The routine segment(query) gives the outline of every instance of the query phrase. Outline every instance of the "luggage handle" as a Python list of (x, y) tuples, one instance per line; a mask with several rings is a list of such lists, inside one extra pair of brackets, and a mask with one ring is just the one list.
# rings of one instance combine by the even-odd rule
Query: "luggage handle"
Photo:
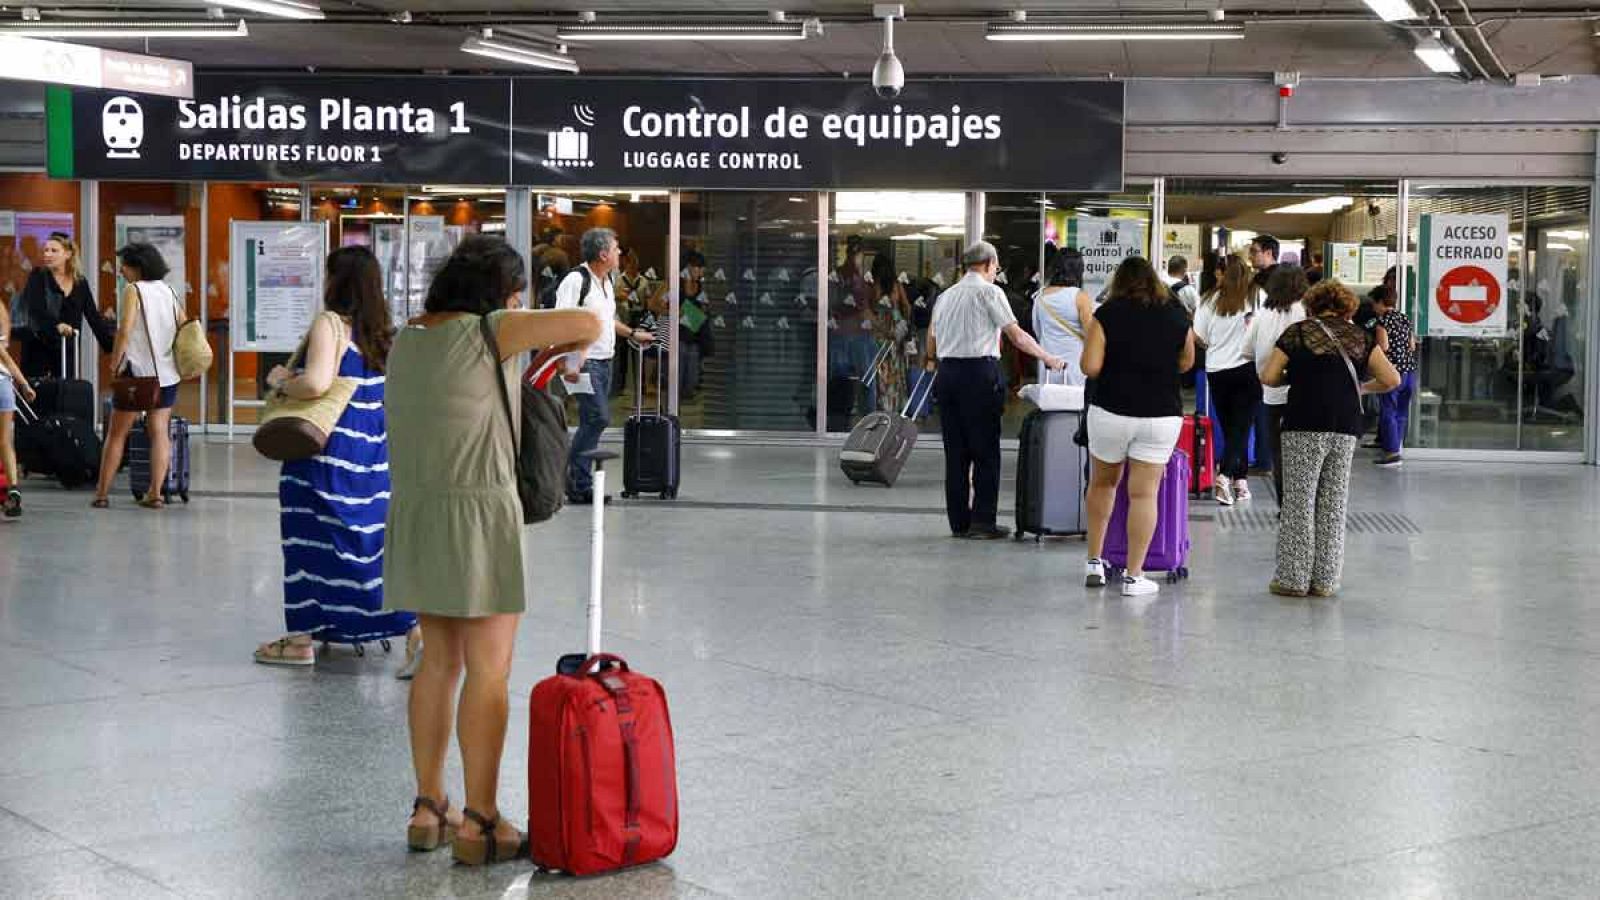
[(530, 364), (524, 375), (525, 382), (536, 389), (545, 390), (556, 374), (560, 364), (565, 357), (565, 353), (553, 353), (551, 348), (547, 348), (539, 353)]
[(626, 672), (631, 670), (627, 662), (619, 656), (607, 653), (592, 653), (587, 656), (574, 674), (579, 677), (588, 677), (599, 673), (601, 665), (612, 664)]
[(917, 393), (921, 391), (924, 403), (931, 395), (933, 384), (937, 377), (937, 368), (930, 373), (923, 371), (928, 377), (919, 381), (917, 388), (912, 391), (901, 413), (902, 418), (912, 418), (910, 414), (913, 409), (919, 408), (923, 404), (917, 401)]
[(29, 403), (18, 392), (15, 397), (18, 406), (19, 412), (26, 414), (31, 420), (25, 419), (18, 415), (24, 424), (32, 425), (36, 424), (40, 421), (40, 417), (33, 409)]
[(892, 340), (880, 344), (872, 362), (862, 379), (862, 387), (870, 387), (875, 383), (879, 367), (893, 352), (896, 342)]
[[(78, 348), (77, 344), (80, 332), (74, 328), (70, 337), (64, 337), (59, 341), (61, 358), (60, 360), (59, 379), (65, 381), (69, 379), (67, 367), (69, 340), (72, 346), (74, 360), (78, 360)], [(78, 366), (74, 366), (74, 374), (77, 374)]]
[[(645, 356), (647, 348), (644, 344), (635, 341), (630, 337), (626, 342), (637, 352), (635, 417), (643, 417), (643, 373)], [(663, 411), (663, 377), (666, 360), (670, 358), (676, 363), (676, 354), (664, 350), (658, 354), (657, 377), (657, 390), (654, 415), (661, 416)], [(660, 342), (653, 342), (650, 347), (660, 347)], [(674, 346), (677, 342), (675, 334), (671, 342)]]

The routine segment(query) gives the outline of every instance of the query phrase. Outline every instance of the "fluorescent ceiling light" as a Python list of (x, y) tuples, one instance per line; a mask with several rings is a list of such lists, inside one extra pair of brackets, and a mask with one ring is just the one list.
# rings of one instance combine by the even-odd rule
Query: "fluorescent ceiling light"
[(249, 11), (285, 18), (305, 20), (320, 20), (325, 18), (323, 10), (314, 3), (297, 0), (206, 0), (213, 5)]
[(1366, 4), (1385, 22), (1390, 22), (1420, 18), (1416, 12), (1407, 0), (1365, 0)]
[(896, 224), (917, 227), (941, 225), (960, 226), (964, 219), (965, 207), (965, 195), (958, 192), (902, 192), (840, 191), (835, 193), (834, 218), (839, 224), (849, 225), (869, 223)]
[(96, 38), (113, 39), (161, 38), (207, 38), (248, 37), (248, 30), (245, 21), (183, 20), (136, 20), (72, 20), (11, 21), (0, 25), (0, 35), (78, 39)]
[(1553, 230), (1546, 233), (1549, 237), (1564, 240), (1587, 240), (1590, 234), (1585, 230)]
[(468, 186), (434, 185), (423, 185), (422, 193), (432, 195), (499, 195), (505, 192), (505, 188)]
[(1198, 40), (1229, 40), (1244, 38), (1244, 25), (1235, 23), (1071, 23), (1052, 24), (1007, 22), (994, 22), (987, 26), (985, 38), (992, 41), (1037, 42), (1065, 41)]
[(1564, 243), (1551, 243), (1547, 245), (1547, 250), (1574, 251), (1575, 249), (1572, 245)]
[(911, 233), (913, 234), (895, 235), (890, 237), (890, 241), (936, 241), (937, 237), (931, 234), (921, 233)]
[(1421, 37), (1416, 39), (1414, 53), (1432, 72), (1442, 74), (1452, 74), (1461, 72), (1460, 64), (1437, 37)]
[(1352, 205), (1354, 201), (1353, 197), (1343, 196), (1334, 196), (1307, 201), (1297, 204), (1267, 210), (1266, 214), (1281, 214), (1304, 215), (1329, 214), (1341, 211)]
[(939, 236), (945, 236), (960, 237), (965, 235), (965, 226), (943, 225), (925, 229), (928, 234)]
[(569, 56), (541, 49), (528, 44), (508, 41), (502, 38), (471, 36), (464, 41), (460, 48), (463, 52), (533, 67), (557, 70), (575, 74), (579, 71), (578, 63)]
[(648, 24), (585, 24), (557, 27), (556, 34), (558, 40), (578, 42), (595, 41), (632, 41), (636, 42), (673, 41), (796, 41), (806, 39), (807, 31), (805, 22), (771, 22), (767, 23), (684, 25)]

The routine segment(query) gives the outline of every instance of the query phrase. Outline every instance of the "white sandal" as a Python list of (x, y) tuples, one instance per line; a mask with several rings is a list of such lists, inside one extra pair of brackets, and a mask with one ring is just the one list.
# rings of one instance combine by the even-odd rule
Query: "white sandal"
[[(266, 665), (305, 667), (315, 665), (315, 649), (314, 642), (298, 643), (291, 637), (286, 636), (257, 648), (254, 654), (255, 662)], [(306, 652), (303, 656), (298, 653), (291, 655), (290, 650), (298, 650), (303, 648)]]

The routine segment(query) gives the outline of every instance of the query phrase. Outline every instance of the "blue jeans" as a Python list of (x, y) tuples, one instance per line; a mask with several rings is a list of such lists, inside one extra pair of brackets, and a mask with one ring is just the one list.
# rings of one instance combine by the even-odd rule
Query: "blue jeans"
[[(873, 360), (879, 349), (877, 341), (871, 333), (859, 330), (859, 323), (853, 322), (846, 327), (856, 330), (831, 334), (828, 345), (829, 379), (852, 378), (864, 381), (871, 368)], [(875, 382), (867, 391), (866, 409), (862, 413), (877, 409), (877, 386)]]
[(1417, 386), (1418, 372), (1412, 371), (1402, 375), (1400, 385), (1393, 391), (1380, 395), (1379, 440), (1381, 446), (1386, 453), (1394, 454), (1400, 452), (1407, 429), (1411, 402)]
[(568, 495), (581, 495), (592, 491), (592, 462), (583, 458), (582, 454), (595, 449), (610, 420), (610, 387), (613, 370), (612, 359), (586, 361), (581, 370), (589, 374), (594, 393), (575, 395), (578, 408), (578, 426), (570, 446), (567, 481)]

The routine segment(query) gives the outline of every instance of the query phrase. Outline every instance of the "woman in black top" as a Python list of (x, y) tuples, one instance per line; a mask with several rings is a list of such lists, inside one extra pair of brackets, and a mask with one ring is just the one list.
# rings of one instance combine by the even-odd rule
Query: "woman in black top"
[(1358, 305), (1357, 297), (1338, 281), (1324, 281), (1310, 288), (1303, 301), (1308, 318), (1285, 329), (1268, 361), (1261, 379), (1267, 386), (1291, 386), (1282, 428), (1284, 478), (1276, 575), (1269, 588), (1276, 595), (1332, 597), (1338, 589), (1343, 563), (1345, 523), (1351, 460), (1363, 427), (1362, 396), (1391, 391), (1401, 382), (1398, 373), (1381, 350), (1375, 337), (1350, 320)]
[(62, 341), (78, 332), (86, 319), (103, 348), (109, 350), (105, 336), (114, 334), (114, 328), (104, 320), (95, 304), (88, 280), (82, 275), (77, 247), (69, 235), (57, 231), (47, 238), (41, 249), (41, 265), (32, 270), (16, 305), (20, 315), (14, 325), (14, 336), (21, 344), (21, 366), (29, 379), (45, 377), (60, 378), (75, 372), (61, 373)]
[(1087, 501), (1089, 524), (1089, 558), (1086, 565), (1086, 585), (1093, 587), (1105, 585), (1105, 565), (1101, 556), (1116, 494), (1126, 463), (1129, 495), (1127, 573), (1121, 586), (1124, 597), (1157, 593), (1158, 585), (1143, 576), (1143, 566), (1156, 526), (1158, 488), (1182, 427), (1181, 374), (1194, 365), (1195, 345), (1186, 310), (1161, 283), (1148, 260), (1131, 256), (1116, 269), (1106, 300), (1087, 325), (1081, 364), (1086, 377), (1096, 379), (1092, 404), (1087, 414), (1092, 469)]

